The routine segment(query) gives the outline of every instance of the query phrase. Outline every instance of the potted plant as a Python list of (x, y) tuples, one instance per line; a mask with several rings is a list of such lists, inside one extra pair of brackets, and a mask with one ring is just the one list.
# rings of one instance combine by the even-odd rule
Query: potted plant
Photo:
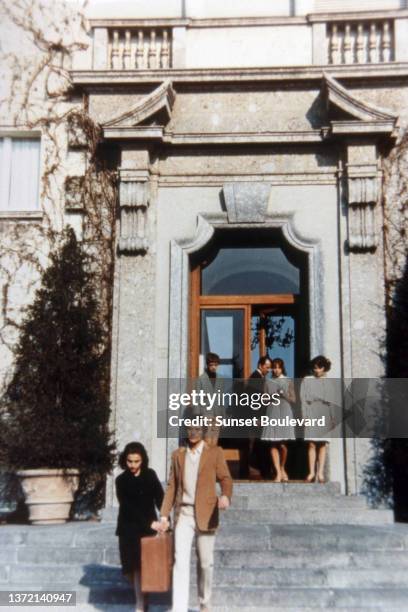
[(0, 451), (3, 463), (8, 470), (17, 472), (21, 478), (31, 523), (66, 522), (80, 475), (85, 487), (89, 485), (90, 479), (101, 478), (111, 469), (115, 450), (108, 429), (109, 405), (109, 356), (99, 318), (92, 279), (92, 261), (78, 242), (72, 229), (67, 229), (61, 246), (51, 253), (49, 266), (42, 275), (42, 281), (32, 304), (27, 308), (15, 352), (15, 369), (2, 400), (0, 439)]

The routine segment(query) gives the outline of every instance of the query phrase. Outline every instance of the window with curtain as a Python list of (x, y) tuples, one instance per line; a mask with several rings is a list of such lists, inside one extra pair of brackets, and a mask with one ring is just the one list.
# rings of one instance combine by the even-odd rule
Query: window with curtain
[(0, 211), (34, 211), (39, 209), (39, 183), (40, 149), (40, 139), (9, 137), (0, 137)]

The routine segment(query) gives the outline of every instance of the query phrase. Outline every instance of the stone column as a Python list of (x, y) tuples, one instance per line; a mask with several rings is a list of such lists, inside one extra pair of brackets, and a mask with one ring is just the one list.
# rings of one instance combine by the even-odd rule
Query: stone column
[[(141, 441), (151, 454), (151, 443), (155, 430), (153, 363), (154, 355), (155, 269), (155, 249), (154, 245), (156, 189), (151, 177), (149, 151), (124, 146), (121, 153), (119, 197), (119, 217), (117, 227), (117, 255), (115, 265), (113, 322), (112, 371), (112, 404), (111, 427), (115, 434), (118, 451), (123, 450), (124, 445), (131, 441)], [(116, 505), (113, 477), (108, 480), (106, 507)]]
[[(383, 259), (381, 195), (381, 173), (379, 165), (376, 145), (371, 142), (354, 142), (347, 145), (347, 161), (343, 179), (344, 222), (340, 224), (344, 253), (341, 258), (342, 272), (343, 328), (343, 373), (345, 378), (375, 378), (383, 375), (384, 369), (382, 360), (383, 342), (385, 335), (385, 304)], [(347, 449), (347, 480), (349, 493), (359, 492), (363, 481), (363, 469), (369, 459), (371, 451), (369, 441), (365, 439), (349, 439), (345, 441)]]

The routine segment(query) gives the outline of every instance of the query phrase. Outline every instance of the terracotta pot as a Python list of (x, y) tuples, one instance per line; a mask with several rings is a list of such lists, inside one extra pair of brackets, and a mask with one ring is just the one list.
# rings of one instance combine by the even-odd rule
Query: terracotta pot
[(79, 481), (79, 471), (75, 469), (64, 470), (56, 469), (33, 469), (16, 472), (20, 478), (25, 497), (25, 501), (29, 510), (29, 519), (32, 524), (54, 524), (63, 523), (68, 520), (71, 506)]

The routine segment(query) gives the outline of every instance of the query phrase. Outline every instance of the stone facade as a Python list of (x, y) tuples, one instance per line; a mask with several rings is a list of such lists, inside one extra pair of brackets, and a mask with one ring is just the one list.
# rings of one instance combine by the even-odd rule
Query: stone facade
[[(116, 2), (114, 14), (109, 4), (92, 3), (88, 9), (89, 27), (86, 48), (76, 49), (72, 56), (72, 106), (85, 103), (92, 120), (101, 126), (104, 142), (118, 150), (119, 201), (114, 289), (112, 386), (112, 422), (119, 448), (132, 438), (143, 440), (161, 477), (165, 477), (169, 449), (174, 442), (156, 438), (156, 378), (185, 377), (188, 371), (189, 302), (189, 258), (210, 241), (216, 230), (281, 228), (287, 243), (305, 254), (308, 263), (309, 355), (327, 354), (333, 362), (333, 376), (372, 378), (384, 374), (382, 355), (385, 324), (384, 258), (382, 194), (384, 150), (391, 148), (406, 121), (408, 62), (408, 9), (400, 1), (363, 2), (359, 14), (347, 2), (279, 1), (236, 2), (189, 2), (180, 3)], [(365, 440), (335, 440), (330, 447), (330, 479), (341, 482), (342, 490), (353, 494), (360, 489), (369, 446)], [(64, 177), (80, 177), (86, 166), (86, 155), (71, 143), (60, 142), (67, 152), (62, 171)], [(65, 212), (65, 221), (81, 226), (81, 213), (71, 195), (72, 211)], [(108, 481), (108, 505), (113, 503), (112, 481)], [(7, 229), (0, 219), (1, 232)]]

